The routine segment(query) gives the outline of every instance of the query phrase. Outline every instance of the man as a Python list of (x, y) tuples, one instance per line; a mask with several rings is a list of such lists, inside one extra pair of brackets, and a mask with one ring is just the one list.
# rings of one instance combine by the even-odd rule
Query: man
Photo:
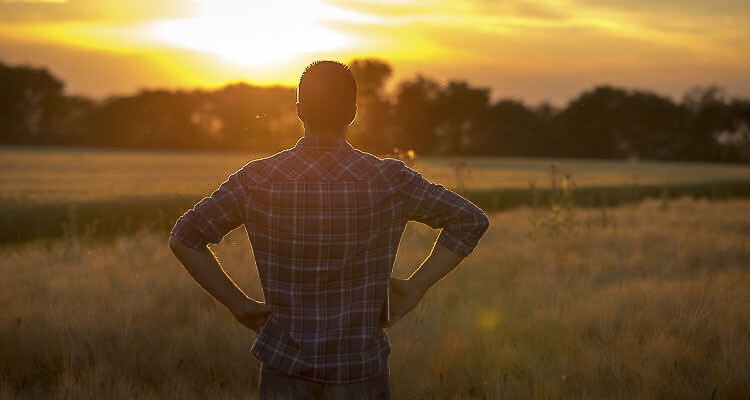
[[(388, 357), (391, 347), (385, 330), (414, 308), (430, 287), (457, 266), (473, 249), (490, 224), (487, 216), (472, 203), (441, 186), (431, 183), (396, 159), (382, 159), (352, 148), (345, 139), (347, 128), (355, 118), (357, 85), (349, 67), (336, 62), (319, 60), (306, 68), (299, 81), (297, 111), (306, 131), (295, 147), (249, 163), (229, 177), (209, 198), (205, 198), (181, 217), (170, 234), (170, 248), (197, 282), (231, 312), (238, 321), (259, 334), (251, 351), (262, 364), (259, 398), (390, 398)], [(244, 223), (256, 258), (265, 303), (247, 297), (224, 272), (206, 244), (220, 242), (225, 234)], [(442, 230), (430, 254), (408, 279), (391, 278), (391, 271), (401, 235), (410, 219)]]

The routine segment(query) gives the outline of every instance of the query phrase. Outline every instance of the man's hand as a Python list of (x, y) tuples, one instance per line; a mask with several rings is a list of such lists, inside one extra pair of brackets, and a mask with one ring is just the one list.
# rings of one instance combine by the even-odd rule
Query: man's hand
[(206, 247), (196, 249), (188, 247), (178, 238), (171, 235), (169, 245), (175, 255), (199, 285), (204, 288), (207, 292), (229, 309), (238, 321), (258, 334), (270, 314), (270, 310), (263, 302), (259, 302), (247, 297), (244, 293), (231, 279), (225, 272), (211, 250)]
[(407, 279), (391, 278), (389, 284), (390, 322), (381, 322), (381, 327), (390, 327), (416, 306), (428, 290), (432, 286), (459, 264), (464, 257), (437, 241), (429, 256), (425, 259), (417, 270)]
[(390, 321), (386, 323), (381, 324), (381, 327), (386, 328), (392, 326), (406, 314), (416, 307), (425, 294), (427, 289), (417, 284), (416, 281), (409, 279), (403, 279), (391, 277), (389, 285), (390, 317)]
[(235, 307), (230, 310), (236, 319), (245, 326), (256, 332), (258, 335), (269, 316), (271, 311), (265, 304), (251, 299), (246, 299), (248, 300)]

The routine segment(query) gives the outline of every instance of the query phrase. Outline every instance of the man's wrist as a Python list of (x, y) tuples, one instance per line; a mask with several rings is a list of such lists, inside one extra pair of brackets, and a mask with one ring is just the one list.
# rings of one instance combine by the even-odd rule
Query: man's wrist
[(415, 289), (421, 292), (426, 293), (429, 289), (432, 286), (430, 282), (426, 281), (418, 276), (417, 275), (413, 275), (413, 276), (407, 279), (412, 285)]
[(234, 314), (242, 310), (247, 306), (247, 302), (252, 299), (246, 296), (239, 297), (239, 296), (225, 303), (224, 304), (227, 309)]
[(259, 301), (247, 296), (242, 298), (235, 301), (230, 304), (224, 304), (233, 314), (246, 311), (248, 307), (255, 308), (262, 308), (266, 307), (265, 301)]

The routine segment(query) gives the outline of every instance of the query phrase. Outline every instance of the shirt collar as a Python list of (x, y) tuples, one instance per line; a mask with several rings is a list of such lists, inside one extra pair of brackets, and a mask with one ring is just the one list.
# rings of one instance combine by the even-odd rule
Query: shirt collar
[(295, 148), (302, 149), (329, 150), (330, 151), (351, 149), (353, 147), (343, 138), (316, 136), (304, 136), (298, 140)]

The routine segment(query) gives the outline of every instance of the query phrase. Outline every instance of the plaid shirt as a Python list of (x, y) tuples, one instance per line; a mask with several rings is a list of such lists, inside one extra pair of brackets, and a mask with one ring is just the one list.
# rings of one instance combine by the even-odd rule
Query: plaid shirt
[(379, 325), (384, 315), (389, 280), (401, 236), (408, 220), (420, 221), (434, 228), (443, 228), (437, 241), (458, 253), (468, 256), (489, 225), (488, 217), (472, 203), (442, 186), (431, 183), (398, 160), (379, 158), (352, 148), (343, 138), (303, 137), (294, 147), (267, 158), (251, 162), (233, 174), (209, 197), (203, 199), (179, 219), (171, 233), (191, 248), (200, 248), (210, 243), (217, 243), (230, 231), (244, 223), (252, 246), (266, 303), (271, 312), (251, 350), (261, 362), (292, 375), (323, 382), (344, 383), (364, 380), (377, 376), (386, 367), (391, 348), (388, 335)]

